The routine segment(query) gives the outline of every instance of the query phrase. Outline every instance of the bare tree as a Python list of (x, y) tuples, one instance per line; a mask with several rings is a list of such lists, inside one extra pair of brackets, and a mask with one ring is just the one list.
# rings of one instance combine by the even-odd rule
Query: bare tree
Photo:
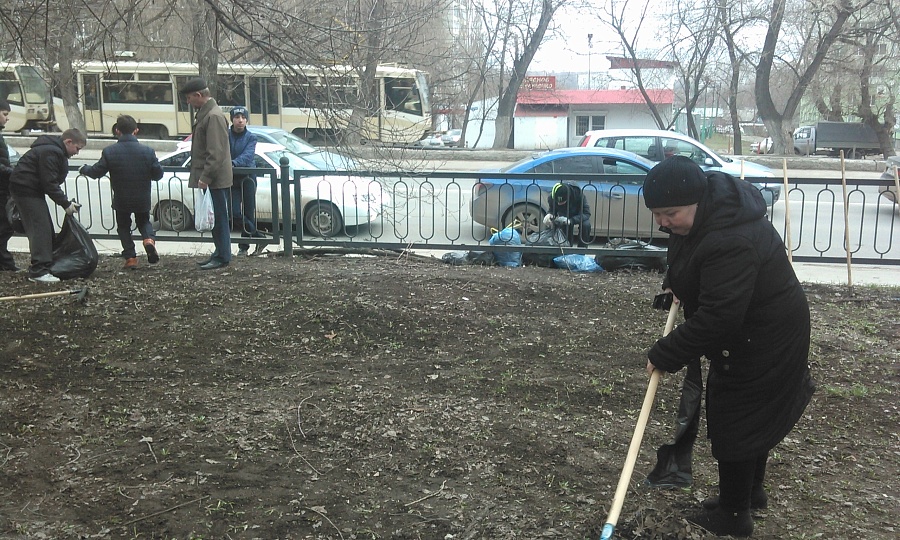
[[(779, 42), (786, 12), (787, 0), (773, 0), (768, 19), (768, 26), (756, 71), (755, 94), (758, 111), (773, 141), (776, 153), (787, 153), (791, 139), (790, 124), (810, 83), (823, 62), (830, 48), (840, 36), (844, 25), (854, 10), (860, 8), (850, 0), (836, 0), (833, 4), (813, 13), (812, 24), (805, 25), (805, 34), (796, 37), (795, 42), (802, 44), (800, 52), (792, 57), (780, 54)], [(790, 93), (782, 109), (778, 109), (773, 98), (773, 69), (777, 61), (782, 64), (794, 75)], [(787, 86), (784, 81), (779, 81), (779, 88)], [(801, 18), (798, 12), (796, 20)], [(807, 9), (805, 4), (800, 8)], [(864, 5), (869, 0), (863, 0)]]
[(641, 60), (650, 57), (654, 57), (663, 53), (648, 48), (637, 40), (648, 35), (645, 25), (649, 20), (652, 13), (649, 0), (638, 0), (635, 4), (628, 0), (620, 2), (611, 2), (604, 10), (604, 15), (599, 18), (600, 22), (610, 27), (616, 34), (621, 44), (624, 56), (628, 59), (635, 86), (640, 92), (657, 126), (661, 129), (666, 129), (674, 125), (674, 116), (670, 118), (665, 118), (647, 90), (669, 85), (669, 81), (659, 79), (650, 74), (645, 67), (646, 63)]
[(734, 135), (734, 153), (738, 155), (743, 154), (741, 119), (738, 98), (740, 91), (744, 66), (747, 62), (749, 54), (740, 45), (741, 36), (763, 17), (759, 4), (749, 4), (740, 0), (718, 0), (718, 22), (721, 28), (721, 38), (725, 45), (728, 57), (727, 94), (727, 100), (731, 130)]
[(557, 10), (565, 4), (567, 0), (497, 0), (492, 4), (485, 3), (488, 9), (485, 16), (497, 19), (498, 38), (493, 53), (493, 60), (500, 76), (495, 136), (492, 148), (505, 148), (510, 146), (514, 113), (516, 106), (518, 92), (524, 80), (527, 70), (547, 32)]
[(873, 128), (879, 139), (883, 155), (894, 155), (894, 150), (891, 135), (896, 123), (894, 108), (896, 97), (894, 84), (897, 80), (894, 51), (899, 40), (894, 36), (895, 27), (891, 15), (891, 1), (877, 0), (862, 8), (855, 11), (848, 22), (847, 27), (825, 60), (810, 91), (810, 96), (820, 116), (826, 120), (841, 121), (854, 117)]

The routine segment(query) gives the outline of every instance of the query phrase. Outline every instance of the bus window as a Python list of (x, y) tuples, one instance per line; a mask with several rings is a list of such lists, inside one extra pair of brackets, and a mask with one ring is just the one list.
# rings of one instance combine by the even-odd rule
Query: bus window
[(385, 86), (386, 109), (422, 115), (422, 106), (417, 91), (413, 85), (414, 81), (407, 79), (385, 78), (384, 82)]
[(309, 86), (294, 86), (284, 85), (282, 88), (282, 100), (284, 108), (314, 108), (314, 100), (312, 100), (310, 95), (311, 89)]
[(272, 77), (250, 77), (250, 112), (253, 114), (278, 114), (279, 110), (278, 95), (278, 82), (276, 78)]
[(24, 105), (21, 92), (19, 90), (19, 86), (13, 73), (8, 71), (4, 72), (0, 72), (0, 98), (3, 98), (11, 104), (20, 105)]
[(22, 85), (26, 101), (30, 104), (42, 104), (51, 102), (48, 88), (46, 82), (32, 66), (19, 66), (15, 68)]
[(246, 103), (245, 90), (245, 77), (242, 75), (218, 75), (218, 85), (216, 101), (220, 106), (244, 106)]
[(82, 74), (84, 93), (83, 100), (86, 110), (99, 110), (99, 95), (98, 91), (99, 83), (99, 75), (95, 74)]

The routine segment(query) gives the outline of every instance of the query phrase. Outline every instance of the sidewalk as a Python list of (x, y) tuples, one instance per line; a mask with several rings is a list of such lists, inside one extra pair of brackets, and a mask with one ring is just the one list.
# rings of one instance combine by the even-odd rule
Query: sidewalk
[[(801, 263), (794, 263), (794, 269), (800, 281), (806, 283), (848, 285), (848, 272), (845, 264)], [(900, 286), (900, 266), (882, 265), (860, 265), (851, 266), (852, 285), (857, 286), (871, 285), (884, 286)], [(213, 247), (211, 243), (177, 242), (158, 242), (157, 247), (164, 267), (165, 255), (176, 255), (203, 258), (211, 252)], [(115, 256), (122, 250), (118, 240), (94, 240), (95, 245), (101, 256)], [(27, 238), (16, 236), (9, 241), (9, 250), (14, 253), (28, 253)], [(417, 253), (422, 256), (432, 256), (438, 261), (443, 252), (431, 250), (421, 250)], [(268, 252), (281, 252), (281, 246), (269, 246)], [(139, 257), (143, 253), (138, 245)]]

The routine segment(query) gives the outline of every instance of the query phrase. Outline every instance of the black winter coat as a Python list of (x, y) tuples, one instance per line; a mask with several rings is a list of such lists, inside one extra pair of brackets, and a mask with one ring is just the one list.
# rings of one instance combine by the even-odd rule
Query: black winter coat
[(784, 438), (797, 422), (810, 400), (814, 387), (807, 364), (810, 339), (810, 314), (805, 294), (789, 262), (783, 241), (766, 218), (765, 202), (757, 189), (749, 183), (721, 173), (708, 173), (708, 189), (699, 205), (691, 231), (687, 236), (672, 235), (669, 242), (669, 266), (667, 282), (684, 307), (686, 320), (666, 337), (658, 341), (647, 354), (653, 365), (665, 371), (676, 372), (693, 359), (705, 356), (710, 364), (707, 386), (707, 421), (713, 456), (719, 461), (742, 461), (754, 458), (770, 450)]
[(100, 160), (95, 165), (82, 167), (80, 173), (93, 178), (100, 178), (108, 173), (113, 193), (111, 206), (116, 210), (127, 212), (149, 212), (151, 208), (151, 181), (162, 178), (163, 172), (154, 150), (138, 141), (134, 135), (128, 134), (120, 137), (117, 143), (103, 149)]
[(9, 150), (2, 133), (4, 126), (0, 126), (0, 200), (4, 201), (8, 198), (9, 190), (9, 179), (12, 172), (9, 155)]
[(577, 196), (563, 204), (559, 204), (553, 196), (548, 197), (549, 214), (559, 217), (568, 217), (572, 223), (582, 224), (589, 221), (591, 217), (591, 213), (587, 198), (579, 188)]
[(42, 198), (47, 195), (58, 205), (63, 208), (67, 208), (70, 204), (60, 186), (65, 181), (68, 170), (68, 155), (61, 136), (40, 135), (35, 141), (30, 148), (19, 160), (10, 177), (10, 193), (17, 198)]

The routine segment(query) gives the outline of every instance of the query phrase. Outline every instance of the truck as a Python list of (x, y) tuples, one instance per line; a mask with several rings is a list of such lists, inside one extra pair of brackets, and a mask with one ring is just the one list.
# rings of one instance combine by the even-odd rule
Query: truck
[(877, 135), (872, 127), (864, 123), (822, 121), (815, 124), (797, 128), (793, 133), (793, 139), (794, 153), (802, 155), (810, 155), (820, 153), (825, 153), (829, 155), (838, 155), (842, 149), (845, 156), (853, 159), (862, 157), (867, 154), (880, 153), (881, 148)]

